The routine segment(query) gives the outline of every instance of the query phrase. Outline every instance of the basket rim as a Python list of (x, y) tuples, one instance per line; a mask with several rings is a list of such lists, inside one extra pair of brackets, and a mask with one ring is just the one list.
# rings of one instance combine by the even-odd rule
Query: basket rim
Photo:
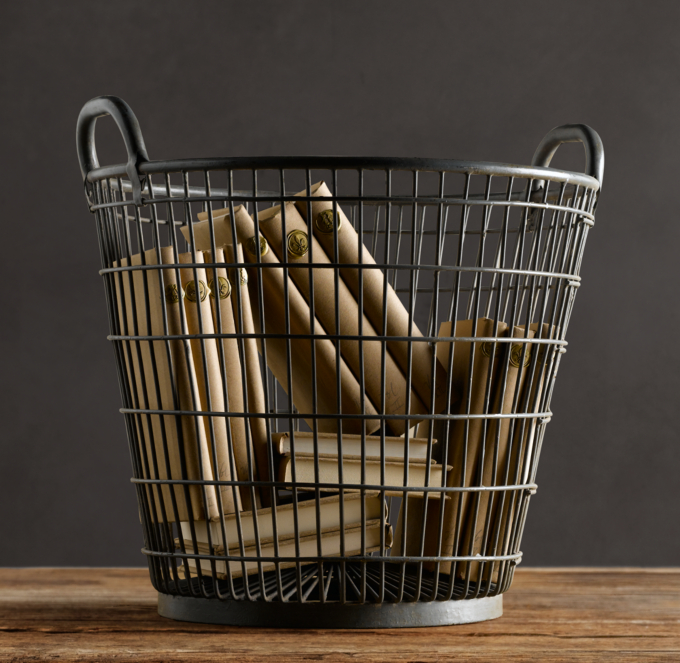
[[(586, 174), (547, 167), (532, 166), (495, 162), (432, 158), (370, 157), (336, 156), (261, 156), (257, 157), (191, 158), (141, 161), (136, 165), (139, 175), (164, 174), (183, 172), (198, 172), (210, 170), (265, 170), (280, 169), (303, 170), (369, 170), (447, 172), (474, 175), (487, 175), (499, 177), (512, 177), (578, 185), (595, 192), (600, 189), (600, 182), (595, 178)], [(116, 164), (97, 168), (87, 172), (86, 180), (91, 183), (111, 178), (128, 177), (127, 164)]]

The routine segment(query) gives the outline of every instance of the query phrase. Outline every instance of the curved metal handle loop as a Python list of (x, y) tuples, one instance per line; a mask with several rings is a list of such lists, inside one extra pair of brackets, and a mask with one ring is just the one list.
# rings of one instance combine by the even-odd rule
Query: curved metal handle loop
[(76, 136), (78, 155), (82, 175), (84, 180), (88, 173), (100, 166), (97, 156), (95, 144), (95, 130), (96, 120), (100, 117), (108, 115), (112, 117), (121, 133), (124, 140), (128, 156), (126, 171), (132, 186), (133, 200), (136, 205), (142, 205), (141, 189), (144, 177), (140, 178), (138, 168), (140, 164), (149, 160), (140, 126), (134, 113), (127, 103), (118, 97), (106, 95), (95, 98), (87, 102), (83, 107), (78, 118)]
[[(549, 132), (542, 140), (535, 152), (532, 161), (532, 166), (548, 167), (556, 151), (561, 144), (569, 142), (582, 142), (586, 155), (586, 161), (585, 174), (593, 177), (599, 181), (601, 191), (604, 171), (604, 151), (602, 141), (597, 132), (585, 124), (570, 124), (556, 127)], [(539, 189), (544, 186), (544, 180), (537, 183)]]

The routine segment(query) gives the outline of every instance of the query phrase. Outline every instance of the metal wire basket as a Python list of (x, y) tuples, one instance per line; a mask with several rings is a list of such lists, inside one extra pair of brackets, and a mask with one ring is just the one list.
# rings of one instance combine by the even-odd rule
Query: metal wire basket
[[(389, 627), (464, 623), (497, 617), (521, 556), (520, 543), (550, 409), (551, 397), (579, 279), (580, 267), (603, 176), (604, 158), (600, 137), (586, 125), (566, 125), (547, 133), (529, 166), (434, 159), (283, 157), (149, 160), (137, 119), (126, 103), (115, 97), (99, 97), (85, 104), (78, 119), (77, 146), (89, 209), (95, 215), (113, 344), (151, 581), (159, 593), (159, 614), (182, 620), (229, 624), (310, 627)], [(101, 167), (93, 137), (97, 117), (112, 116), (128, 148), (128, 164)], [(586, 154), (585, 175), (547, 167), (560, 143), (583, 142)], [(279, 205), (278, 240), (266, 242), (266, 209)], [(228, 327), (217, 302), (222, 295), (234, 302), (235, 325)], [(238, 215), (254, 225), (253, 243), (239, 244)], [(323, 528), (329, 503), (340, 515), (332, 537)], [(260, 380), (264, 406), (256, 407), (247, 378)], [(288, 474), (282, 473), (282, 451), (271, 440), (290, 445)], [(231, 247), (221, 259), (222, 231), (231, 233)], [(214, 384), (209, 376), (211, 351), (220, 369)], [(210, 291), (215, 321), (200, 303)], [(183, 374), (190, 385), (188, 402), (178, 384)], [(228, 342), (241, 373), (228, 367)], [(245, 456), (234, 440), (245, 430)], [(293, 215), (305, 224), (288, 233)], [(353, 320), (342, 307), (356, 300)], [(254, 447), (257, 430), (267, 443)], [(274, 298), (271, 279), (283, 286)], [(336, 315), (321, 324), (323, 309)], [(252, 327), (242, 310), (251, 306)], [(310, 364), (298, 353), (308, 347)], [(149, 323), (155, 310), (160, 327)]]

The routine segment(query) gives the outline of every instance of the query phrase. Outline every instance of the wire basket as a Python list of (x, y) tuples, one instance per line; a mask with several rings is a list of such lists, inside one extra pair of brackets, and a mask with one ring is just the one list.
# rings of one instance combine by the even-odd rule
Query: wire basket
[[(242, 625), (351, 628), (437, 625), (478, 621), (499, 616), (521, 554), (519, 548), (546, 426), (551, 417), (550, 402), (580, 275), (580, 267), (603, 176), (604, 158), (600, 137), (586, 125), (565, 125), (546, 134), (529, 166), (451, 160), (329, 157), (220, 158), (149, 161), (138, 122), (127, 104), (114, 96), (88, 101), (78, 119), (77, 146), (89, 207), (96, 221), (113, 344), (151, 582), (159, 593), (159, 614), (181, 620)], [(128, 164), (101, 167), (97, 158), (94, 135), (96, 119), (107, 114), (115, 120), (127, 146)], [(583, 142), (586, 154), (585, 175), (547, 168), (556, 149), (564, 142)]]

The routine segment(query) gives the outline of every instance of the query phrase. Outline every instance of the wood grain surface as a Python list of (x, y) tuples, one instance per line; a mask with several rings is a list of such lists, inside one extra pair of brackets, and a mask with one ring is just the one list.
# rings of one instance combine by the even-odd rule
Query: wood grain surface
[(429, 662), (450, 660), (507, 662), (532, 661), (550, 662), (595, 661), (680, 661), (680, 569), (518, 569), (512, 589), (505, 595), (504, 617), (493, 621), (471, 625), (416, 629), (351, 631), (343, 630), (286, 630), (227, 627), (176, 622), (157, 616), (156, 595), (149, 582), (146, 569), (79, 569), (34, 568), (28, 569), (0, 569), (0, 661), (237, 661), (244, 663), (267, 661), (354, 661)]

